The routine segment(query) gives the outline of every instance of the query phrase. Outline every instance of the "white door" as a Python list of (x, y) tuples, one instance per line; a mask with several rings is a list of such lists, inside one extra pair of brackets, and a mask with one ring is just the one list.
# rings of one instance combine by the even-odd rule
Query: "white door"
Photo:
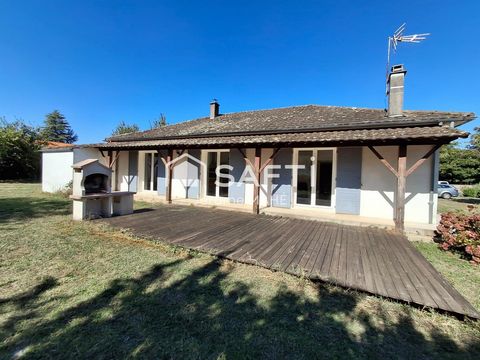
[(332, 207), (334, 202), (334, 183), (335, 161), (335, 149), (295, 149), (295, 162), (297, 166), (294, 172), (294, 179), (295, 189), (294, 200), (296, 205), (305, 206)]

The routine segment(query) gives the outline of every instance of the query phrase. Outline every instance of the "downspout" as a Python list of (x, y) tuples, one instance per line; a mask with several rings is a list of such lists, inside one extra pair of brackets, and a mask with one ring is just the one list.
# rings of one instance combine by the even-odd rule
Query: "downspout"
[(428, 206), (429, 204), (429, 224), (437, 224), (437, 208), (436, 204), (438, 204), (438, 199), (436, 202), (438, 182), (439, 172), (439, 149), (434, 153), (431, 165), (432, 172), (429, 198)]

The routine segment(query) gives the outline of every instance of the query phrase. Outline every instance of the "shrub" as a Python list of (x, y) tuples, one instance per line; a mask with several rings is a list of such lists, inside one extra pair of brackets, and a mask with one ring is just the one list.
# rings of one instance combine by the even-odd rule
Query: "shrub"
[[(458, 213), (446, 213), (441, 215), (441, 220), (436, 232), (436, 239), (441, 249), (459, 252), (466, 258), (470, 260), (474, 264), (480, 264), (480, 214), (474, 214), (470, 211), (468, 214)], [(473, 205), (470, 210), (474, 209)]]
[(70, 194), (71, 196), (73, 192), (73, 179), (66, 184), (64, 188), (56, 192), (56, 194), (66, 198), (69, 198)]
[(466, 187), (462, 189), (462, 192), (463, 196), (470, 197), (480, 197), (480, 185), (476, 185), (471, 187)]

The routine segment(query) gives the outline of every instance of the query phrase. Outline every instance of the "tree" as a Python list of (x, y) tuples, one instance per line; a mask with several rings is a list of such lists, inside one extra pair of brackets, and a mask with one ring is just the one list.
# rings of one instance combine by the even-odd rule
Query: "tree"
[(0, 180), (7, 180), (30, 179), (36, 179), (39, 177), (40, 165), (40, 151), (41, 143), (38, 129), (28, 126), (21, 120), (17, 120), (13, 122), (7, 122), (4, 118), (0, 118)]
[(41, 133), (42, 139), (45, 141), (53, 141), (66, 143), (71, 144), (77, 141), (78, 137), (71, 128), (69, 124), (64, 115), (57, 110), (54, 111), (46, 115), (43, 127)]
[(113, 136), (141, 131), (138, 125), (134, 124), (126, 124), (125, 121), (121, 121), (117, 126), (112, 133), (112, 137)]
[(470, 143), (468, 147), (475, 150), (480, 151), (480, 127), (475, 127), (474, 129), (475, 133), (471, 134)]
[(464, 183), (468, 184), (480, 182), (480, 157), (477, 150), (471, 149), (464, 149), (456, 147), (456, 144), (450, 144), (442, 147), (440, 154), (440, 179), (455, 183)]
[(162, 127), (167, 126), (166, 117), (162, 112), (159, 117), (151, 122), (150, 125), (151, 129), (161, 128)]

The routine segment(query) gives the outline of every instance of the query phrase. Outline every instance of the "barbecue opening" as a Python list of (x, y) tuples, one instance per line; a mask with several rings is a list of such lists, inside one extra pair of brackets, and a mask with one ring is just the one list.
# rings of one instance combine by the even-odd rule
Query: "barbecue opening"
[(84, 184), (85, 194), (107, 193), (108, 191), (108, 176), (102, 174), (97, 173), (93, 174), (92, 174), (85, 177)]

